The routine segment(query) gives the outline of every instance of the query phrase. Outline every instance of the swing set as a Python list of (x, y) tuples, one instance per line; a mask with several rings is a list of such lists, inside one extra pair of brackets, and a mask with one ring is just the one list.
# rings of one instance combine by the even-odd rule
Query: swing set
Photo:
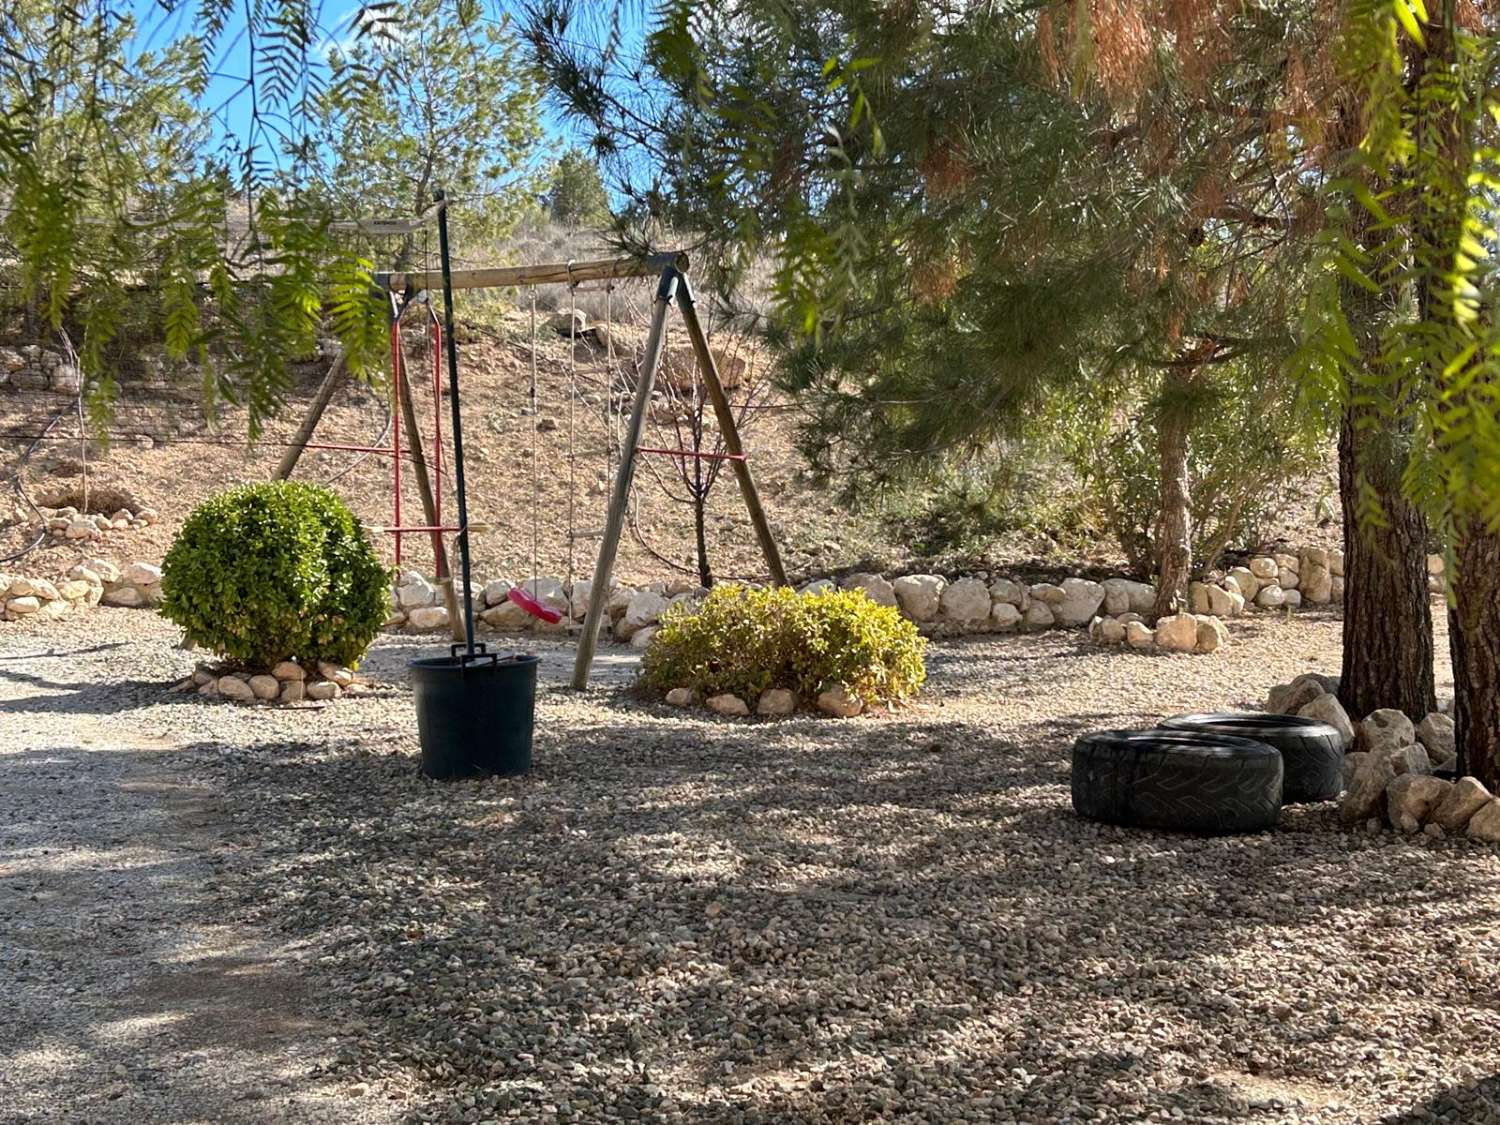
[[(289, 476), (304, 448), (390, 456), (392, 463), (392, 524), (375, 530), (394, 536), (394, 557), (400, 566), (404, 536), (428, 535), (455, 640), (466, 640), (473, 654), (472, 596), (469, 571), (469, 531), (488, 528), (468, 521), (464, 497), (456, 354), (451, 307), (452, 291), (527, 287), (530, 291), (530, 364), (529, 403), (533, 419), (538, 415), (536, 290), (539, 285), (566, 284), (569, 292), (570, 394), (568, 417), (568, 582), (574, 579), (574, 542), (599, 538), (589, 602), (575, 656), (572, 687), (586, 688), (630, 499), (638, 455), (729, 461), (774, 584), (789, 585), (717, 367), (700, 323), (683, 252), (524, 266), (451, 269), (447, 243), (446, 206), (440, 195), (436, 207), (414, 220), (381, 220), (381, 233), (410, 234), (438, 218), (442, 269), (376, 274), (390, 308), (391, 359), (390, 364), (391, 438), (389, 446), (313, 442), (316, 425), (346, 371), (342, 355), (334, 362), (276, 472), (281, 480)], [(602, 282), (606, 296), (606, 357), (612, 379), (614, 368), (612, 293), (616, 280), (657, 277), (648, 332), (602, 531), (575, 530), (576, 465), (574, 431), (578, 395), (576, 360), (578, 338), (575, 294), (583, 283)], [(645, 446), (640, 443), (664, 349), (669, 311), (676, 304), (721, 434), (722, 453)], [(430, 461), (425, 452), (406, 367), (401, 332), (404, 317), (415, 308), (426, 311), (432, 350), (433, 411)], [(443, 523), (440, 482), (445, 478), (441, 401), (445, 344), (453, 406), (454, 463), (452, 469), (460, 510), (457, 524)], [(564, 616), (538, 595), (535, 577), (530, 590), (512, 586), (507, 598), (533, 617), (556, 625)], [(423, 523), (404, 525), (401, 498), (403, 460), (409, 462), (423, 508)], [(455, 532), (462, 559), (463, 610), (461, 618), (442, 536)], [(532, 503), (532, 574), (537, 573), (539, 505)], [(434, 290), (443, 292), (447, 311), (446, 332), (429, 296)], [(539, 490), (535, 426), (532, 430), (532, 495)], [(606, 432), (610, 427), (613, 394), (604, 394)], [(605, 440), (606, 476), (610, 467), (610, 443)]]

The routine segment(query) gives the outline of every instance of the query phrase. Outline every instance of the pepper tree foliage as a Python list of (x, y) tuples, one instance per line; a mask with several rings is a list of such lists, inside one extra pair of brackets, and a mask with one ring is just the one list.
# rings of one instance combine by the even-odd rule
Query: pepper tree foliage
[[(1331, 398), (1344, 386), (1381, 411), (1387, 429), (1413, 432), (1402, 488), (1427, 514), (1442, 541), (1450, 546), (1466, 523), (1500, 532), (1500, 325), (1495, 302), (1496, 201), (1500, 196), (1500, 39), (1493, 18), (1475, 4), (1433, 0), (1432, 10), (1421, 0), (1353, 0), (1345, 6), (1337, 62), (1343, 77), (1370, 105), (1362, 140), (1329, 190), (1332, 200), (1305, 329), (1303, 359), (1319, 393)], [(1400, 295), (1381, 329), (1378, 364), (1362, 364), (1340, 280), (1366, 292)], [(1362, 219), (1378, 235), (1361, 246), (1349, 233)], [(1415, 49), (1423, 55), (1421, 74), (1413, 82), (1410, 56)], [(1382, 511), (1371, 496), (1365, 518), (1378, 521)]]
[[(553, 83), (598, 130), (595, 147), (613, 159), (622, 190), (643, 199), (680, 230), (700, 231), (719, 286), (732, 290), (756, 256), (771, 249), (788, 388), (813, 409), (803, 445), (815, 466), (878, 482), (929, 469), (943, 459), (986, 452), (998, 436), (1050, 434), (1081, 401), (1145, 434), (1222, 417), (1250, 394), (1250, 441), (1275, 451), (1260, 471), (1296, 466), (1327, 417), (1295, 415), (1279, 375), (1291, 350), (1316, 213), (1317, 167), (1303, 119), (1317, 116), (1304, 79), (1320, 27), (1308, 3), (1163, 0), (1152, 3), (887, 4), (873, 1), (666, 3), (637, 67), (627, 68), (612, 31), (581, 49), (578, 6), (559, 0), (532, 8), (528, 28)], [(633, 83), (641, 70), (653, 77), (646, 92)], [(658, 174), (641, 183), (643, 162)]]
[[(133, 6), (120, 0), (20, 0), (0, 23), (0, 178), (5, 204), (0, 245), (19, 293), (55, 329), (81, 325), (80, 356), (101, 421), (117, 389), (105, 357), (110, 343), (133, 320), (149, 319), (161, 327), (169, 354), (201, 363), (206, 406), (222, 400), (247, 406), (253, 436), (288, 388), (287, 362), (313, 352), (320, 326), (334, 330), (356, 374), (381, 362), (385, 344), (385, 304), (372, 285), (375, 264), (368, 241), (336, 225), (351, 217), (319, 172), (339, 163), (322, 130), (384, 104), (383, 86), (404, 80), (397, 67), (410, 53), (400, 8), (374, 4), (353, 17), (356, 45), (334, 68), (325, 64), (324, 46), (342, 30), (323, 25), (317, 0), (159, 0), (152, 27), (139, 27)], [(486, 37), (479, 0), (450, 0), (447, 24)], [(160, 49), (148, 48), (179, 25), (188, 34)], [(224, 67), (243, 69), (240, 83), (227, 86)], [(365, 50), (379, 41), (403, 50)], [(435, 19), (420, 7), (417, 23)]]

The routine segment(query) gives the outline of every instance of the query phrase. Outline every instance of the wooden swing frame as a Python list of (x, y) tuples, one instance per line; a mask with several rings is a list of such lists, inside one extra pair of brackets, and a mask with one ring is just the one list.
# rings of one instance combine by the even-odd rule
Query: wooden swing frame
[[(649, 277), (658, 276), (648, 335), (592, 581), (590, 602), (578, 643), (571, 686), (579, 691), (587, 687), (634, 479), (635, 460), (638, 453), (676, 457), (715, 456), (730, 463), (774, 584), (790, 585), (764, 510), (732, 410), (697, 312), (687, 273), (689, 262), (684, 252), (665, 252), (638, 258), (619, 258), (523, 266), (452, 270), (447, 280), (452, 289), (478, 289)], [(667, 316), (674, 301), (685, 326), (722, 436), (724, 453), (715, 455), (642, 446), (641, 441), (664, 348)], [(276, 473), (281, 480), (289, 476), (344, 372), (343, 355), (338, 356)], [(443, 273), (431, 270), (377, 273), (375, 283), (402, 302), (394, 308), (396, 320), (411, 297), (423, 290), (433, 291), (445, 285)], [(430, 486), (420, 490), (430, 528), (438, 542)], [(408, 398), (400, 399), (411, 439), (417, 437)], [(427, 466), (418, 452), (414, 468), (419, 485), (427, 480)]]

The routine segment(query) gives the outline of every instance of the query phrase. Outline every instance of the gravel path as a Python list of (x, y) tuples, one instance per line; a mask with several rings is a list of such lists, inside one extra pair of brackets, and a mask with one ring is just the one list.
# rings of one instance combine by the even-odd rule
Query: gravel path
[[(1499, 855), (1469, 842), (1343, 833), (1331, 808), (1292, 808), (1273, 834), (1214, 841), (1081, 823), (1067, 808), (1067, 748), (1079, 730), (1144, 723), (1174, 711), (1253, 705), (1272, 683), (1338, 663), (1336, 619), (1236, 622), (1234, 647), (1211, 659), (1092, 649), (1064, 633), (935, 645), (928, 700), (891, 718), (725, 722), (641, 702), (619, 688), (628, 660), (590, 694), (542, 693), (535, 772), (527, 779), (437, 786), (419, 778), (403, 664), (419, 646), (383, 640), (367, 666), (379, 685), (371, 695), (304, 712), (249, 709), (161, 690), (193, 663), (154, 616), (121, 610), (37, 632), (0, 631), (0, 981), (20, 1018), (0, 1022), (0, 1120), (281, 1121), (1187, 1121), (1500, 1122)], [(545, 678), (565, 676), (567, 652), (558, 650)]]

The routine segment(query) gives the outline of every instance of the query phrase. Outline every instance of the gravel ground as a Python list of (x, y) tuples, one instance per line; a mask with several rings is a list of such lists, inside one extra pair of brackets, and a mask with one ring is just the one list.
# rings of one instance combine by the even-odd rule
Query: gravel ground
[[(1174, 711), (1255, 705), (1272, 683), (1337, 664), (1338, 622), (1325, 616), (1235, 623), (1233, 648), (1210, 659), (1091, 649), (1066, 633), (936, 644), (927, 700), (892, 717), (727, 722), (644, 703), (625, 691), (626, 658), (585, 696), (549, 688), (539, 702), (536, 769), (528, 779), (437, 785), (421, 779), (403, 664), (420, 646), (383, 638), (368, 665), (376, 690), (319, 710), (249, 709), (163, 690), (193, 665), (163, 622), (137, 611), (103, 611), (86, 619), (0, 631), (0, 979), (13, 1015), (0, 1023), (0, 1119), (7, 1121), (1102, 1121), (1500, 1122), (1499, 864), (1495, 849), (1459, 841), (1343, 833), (1331, 807), (1292, 808), (1270, 835), (1212, 840), (1101, 827), (1069, 811), (1067, 747), (1086, 728), (1142, 724)], [(545, 679), (561, 681), (568, 653), (551, 649)]]

